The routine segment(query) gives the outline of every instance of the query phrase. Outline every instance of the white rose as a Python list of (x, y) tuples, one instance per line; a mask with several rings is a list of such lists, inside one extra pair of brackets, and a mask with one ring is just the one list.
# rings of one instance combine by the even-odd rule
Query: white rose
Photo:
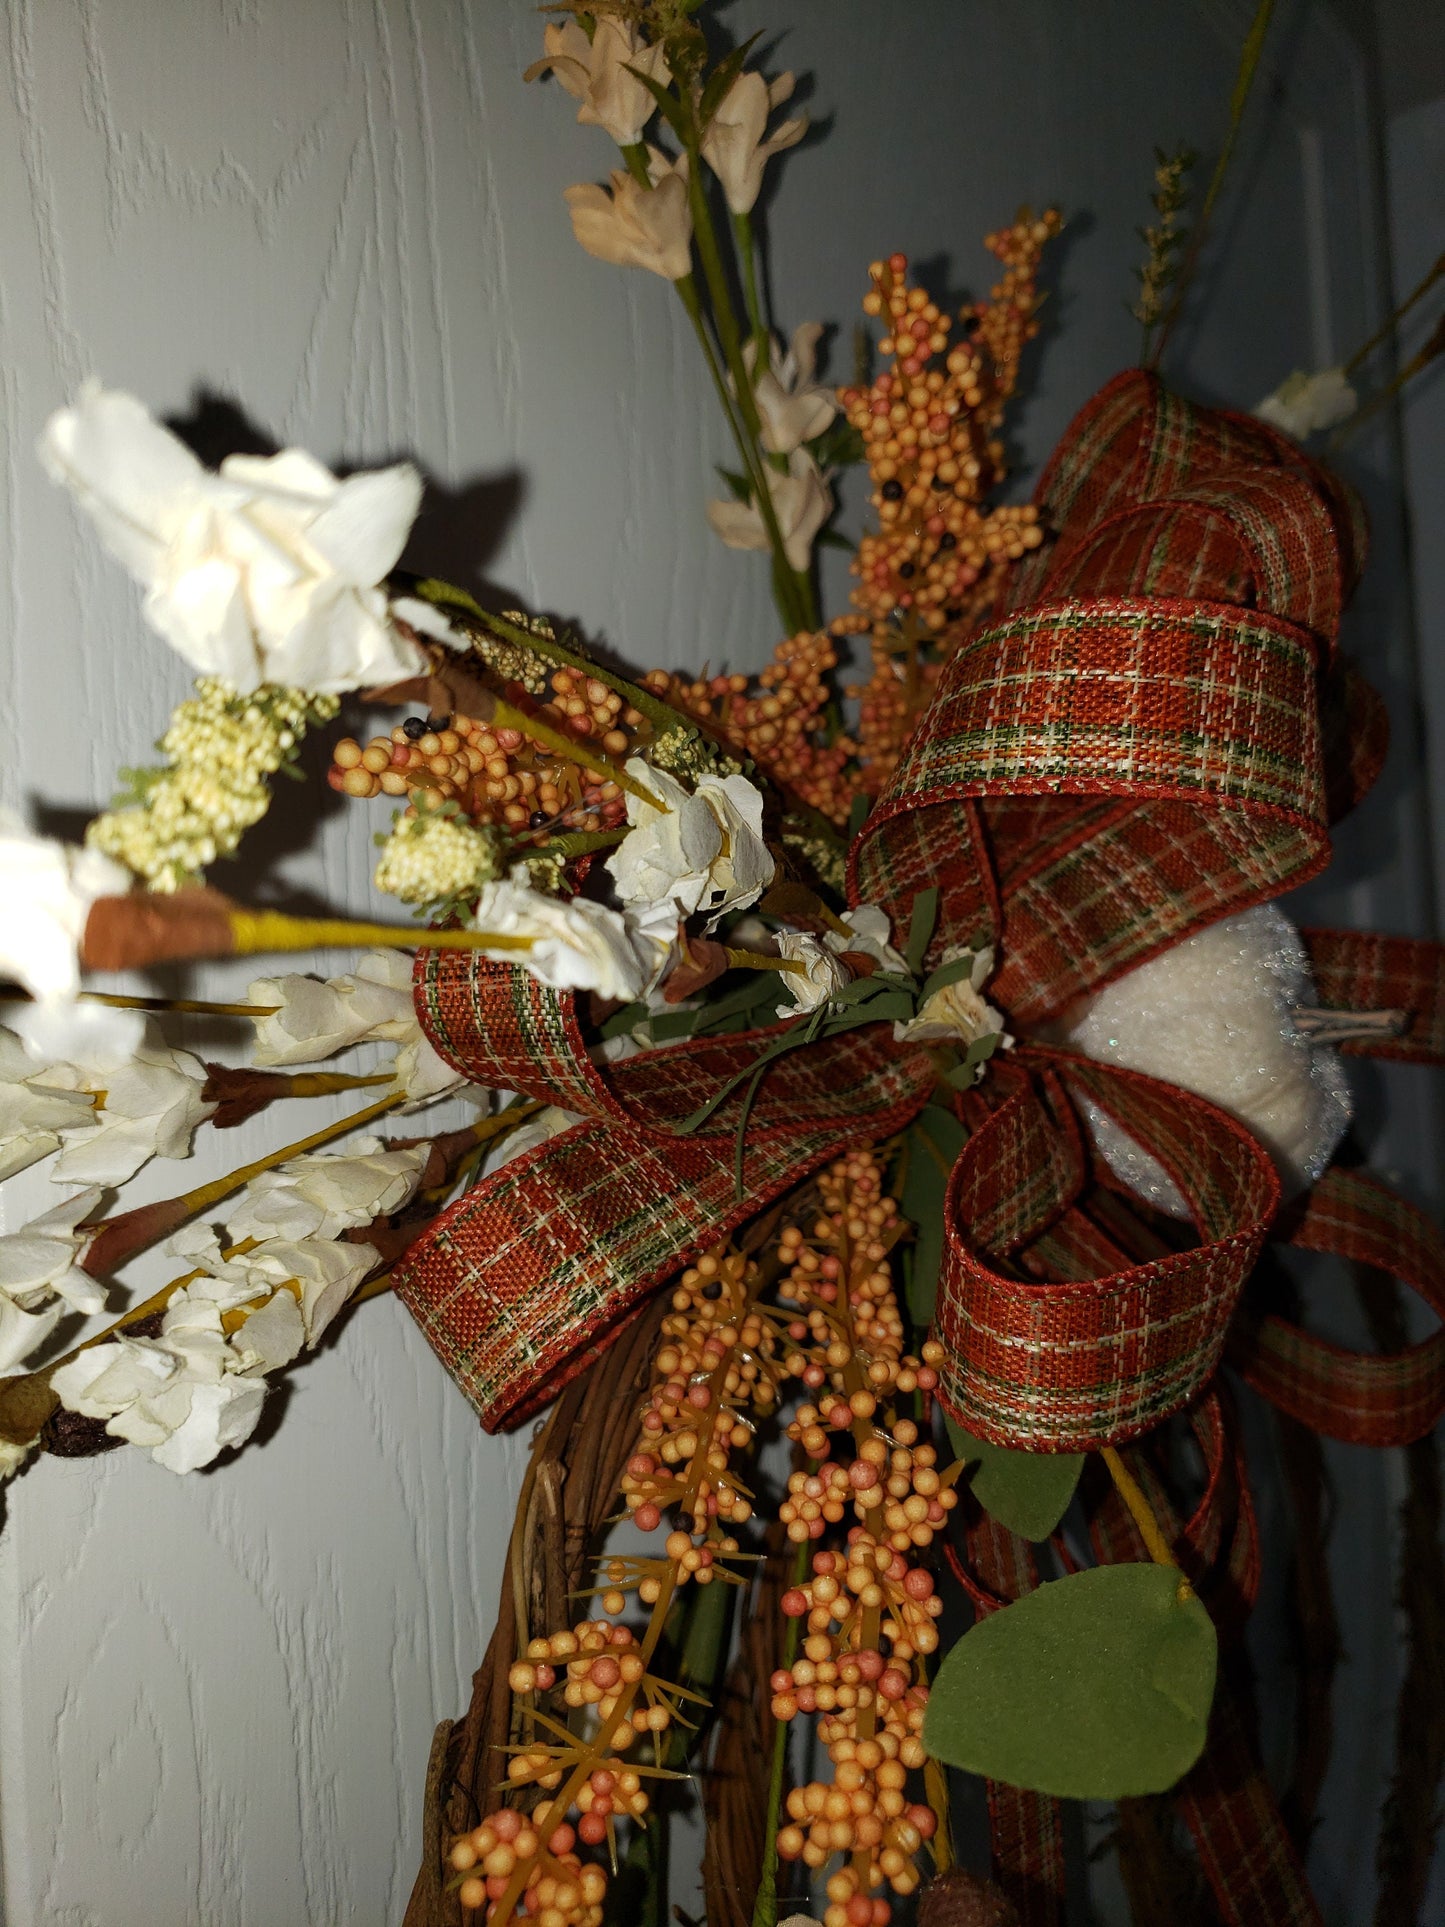
[(631, 830), (606, 863), (624, 904), (670, 901), (684, 918), (702, 909), (718, 915), (753, 902), (772, 879), (775, 865), (761, 834), (763, 805), (760, 792), (743, 776), (703, 777), (692, 795), (673, 777), (635, 757), (626, 764), (627, 775), (657, 798), (656, 806), (630, 792), (626, 800)]
[(409, 464), (339, 479), (305, 452), (292, 449), (273, 457), (230, 456), (212, 473), (132, 396), (88, 384), (76, 404), (52, 415), (39, 444), (40, 459), (52, 479), (65, 484), (93, 519), (105, 544), (144, 586), (148, 622), (199, 672), (223, 678), (245, 693), (266, 681), (329, 694), (415, 675), (423, 658), (390, 621), (381, 582), (397, 562), (420, 504), (421, 479)]
[(910, 975), (906, 960), (891, 944), (891, 923), (886, 912), (877, 904), (863, 904), (844, 913), (842, 920), (848, 927), (849, 935), (830, 930), (823, 940), (829, 948), (839, 955), (851, 951), (870, 957), (887, 971)]
[(784, 930), (778, 933), (779, 952), (783, 958), (803, 965), (805, 970), (781, 973), (782, 981), (792, 999), (792, 1005), (779, 1005), (777, 1015), (784, 1018), (817, 1008), (851, 981), (848, 969), (833, 952), (810, 934)]
[(626, 1002), (638, 997), (647, 985), (652, 963), (652, 945), (640, 950), (623, 915), (584, 897), (560, 900), (503, 879), (483, 886), (473, 917), (478, 928), (501, 936), (526, 936), (533, 940), (529, 951), (483, 950), (483, 954), (523, 967), (541, 983), (557, 990), (593, 991), (605, 998)]
[(930, 995), (912, 1019), (894, 1024), (894, 1039), (907, 1042), (948, 1041), (965, 1047), (988, 1035), (1000, 1035), (1006, 1045), (1013, 1041), (1005, 1034), (1005, 1018), (979, 994), (994, 969), (994, 950), (989, 945), (976, 952), (957, 948), (945, 952), (944, 963), (971, 958), (970, 973)]

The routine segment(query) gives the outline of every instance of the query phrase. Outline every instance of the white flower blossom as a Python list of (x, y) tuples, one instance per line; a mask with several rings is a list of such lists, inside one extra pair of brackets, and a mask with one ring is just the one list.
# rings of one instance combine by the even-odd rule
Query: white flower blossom
[(1334, 427), (1354, 414), (1358, 404), (1356, 392), (1346, 378), (1343, 367), (1336, 366), (1314, 373), (1297, 370), (1253, 409), (1256, 416), (1301, 442), (1315, 433)]
[(14, 1033), (0, 1027), (0, 1181), (59, 1149), (61, 1130), (80, 1126), (93, 1116), (93, 1097), (88, 1093), (45, 1087), (45, 1069), (31, 1058), (20, 1038)]
[(593, 257), (615, 265), (641, 267), (675, 282), (690, 274), (692, 221), (688, 197), (688, 161), (685, 153), (674, 161), (649, 145), (649, 186), (644, 186), (629, 173), (617, 169), (610, 174), (610, 190), (591, 183), (569, 186), (565, 191), (577, 242)]
[(103, 1195), (99, 1186), (83, 1190), (11, 1234), (0, 1237), (0, 1300), (7, 1300), (26, 1311), (33, 1311), (56, 1297), (87, 1316), (102, 1309), (106, 1300), (102, 1286), (79, 1267), (94, 1233), (79, 1227), (94, 1213)]
[[(797, 447), (790, 453), (787, 473), (766, 466), (767, 483), (789, 566), (800, 572), (808, 567), (813, 543), (832, 512), (835, 500), (824, 476), (807, 448)], [(713, 530), (727, 546), (745, 550), (768, 550), (771, 539), (756, 501), (744, 502), (714, 498), (706, 503), (706, 513)]]
[(762, 835), (762, 795), (744, 776), (702, 777), (691, 795), (673, 776), (634, 757), (626, 764), (626, 774), (657, 798), (656, 806), (630, 792), (626, 798), (630, 831), (606, 862), (621, 901), (629, 905), (668, 901), (685, 918), (701, 910), (716, 917), (754, 902), (771, 881), (776, 867)]
[(825, 1003), (851, 981), (849, 971), (836, 954), (816, 938), (806, 933), (784, 930), (777, 933), (780, 955), (786, 960), (803, 964), (804, 972), (791, 971), (779, 973), (793, 1003), (778, 1006), (777, 1014), (781, 1019), (795, 1016), (801, 1011), (810, 1011)]
[(563, 901), (505, 880), (484, 885), (475, 909), (477, 928), (500, 936), (526, 936), (534, 940), (529, 951), (483, 949), (483, 954), (523, 967), (540, 982), (552, 988), (594, 992), (607, 999), (630, 1002), (648, 987), (656, 962), (656, 944), (638, 934), (622, 914), (580, 895)]
[(160, 1338), (152, 1340), (122, 1337), (84, 1350), (52, 1374), (51, 1386), (66, 1408), (106, 1422), (106, 1432), (148, 1450), (156, 1462), (177, 1473), (191, 1472), (213, 1461), (223, 1449), (244, 1443), (258, 1423), (266, 1391), (265, 1377), (246, 1367), (244, 1355), (232, 1347), (220, 1323), (224, 1302), (207, 1293), (204, 1280), (175, 1294), (166, 1313)]
[(273, 457), (233, 455), (211, 472), (133, 396), (87, 384), (77, 403), (52, 415), (39, 444), (40, 459), (52, 479), (64, 483), (95, 522), (104, 543), (146, 589), (145, 616), (161, 636), (201, 673), (223, 678), (245, 694), (265, 681), (329, 694), (415, 675), (423, 659), (390, 620), (381, 581), (396, 564), (421, 502), (421, 477), (406, 463), (340, 480), (308, 454), (293, 448)]
[(805, 113), (781, 122), (770, 138), (765, 134), (771, 112), (792, 97), (796, 79), (787, 71), (769, 85), (755, 69), (739, 72), (702, 135), (701, 152), (723, 187), (730, 210), (736, 214), (749, 213), (757, 201), (768, 159), (800, 142), (809, 124)]
[(580, 102), (577, 122), (602, 127), (621, 148), (637, 144), (657, 108), (653, 96), (630, 69), (643, 73), (663, 87), (671, 80), (663, 46), (646, 44), (633, 24), (607, 15), (598, 18), (592, 38), (575, 19), (548, 23), (544, 30), (545, 57), (526, 68), (523, 79), (530, 82), (549, 70), (572, 97)]
[(838, 955), (851, 951), (871, 958), (887, 971), (910, 975), (906, 960), (891, 943), (891, 922), (886, 912), (878, 904), (866, 903), (844, 912), (842, 920), (848, 927), (848, 935), (831, 930), (824, 937), (825, 944)]
[[(224, 1220), (230, 1242), (276, 1240), (336, 1239), (343, 1232), (399, 1210), (414, 1194), (431, 1152), (427, 1143), (386, 1151), (378, 1138), (360, 1139), (349, 1154), (312, 1153), (290, 1161), (253, 1179)], [(182, 1231), (172, 1240), (171, 1249), (189, 1257), (188, 1232)]]
[(352, 972), (323, 981), (299, 973), (252, 981), (248, 1000), (268, 1013), (257, 1016), (253, 1062), (270, 1067), (314, 1063), (361, 1042), (379, 1040), (397, 1044), (395, 1072), (411, 1106), (433, 1100), (461, 1087), (466, 1081), (434, 1051), (417, 1018), (412, 990), (412, 960), (401, 951), (369, 952)]
[(201, 1097), (207, 1073), (195, 1056), (159, 1043), (146, 1042), (123, 1064), (109, 1067), (58, 1065), (44, 1073), (47, 1085), (93, 1092), (97, 1102), (85, 1121), (59, 1132), (64, 1148), (50, 1174), (53, 1180), (113, 1186), (124, 1183), (153, 1156), (177, 1159), (189, 1157), (194, 1131), (217, 1107)]
[[(288, 1299), (298, 1308), (297, 1345), (285, 1358), (268, 1355), (266, 1369), (291, 1361), (303, 1343), (313, 1347), (332, 1320), (378, 1261), (377, 1249), (364, 1242), (343, 1241), (325, 1234), (290, 1238), (270, 1238), (249, 1250), (223, 1255), (213, 1227), (193, 1224), (175, 1235), (169, 1248), (216, 1282), (232, 1287), (242, 1303), (270, 1294)], [(290, 1328), (284, 1308), (252, 1332), (251, 1327), (260, 1312), (252, 1312), (242, 1328), (252, 1349), (258, 1349), (262, 1331)]]
[(814, 381), (817, 344), (824, 330), (821, 323), (804, 323), (794, 330), (788, 351), (781, 353), (776, 336), (768, 335), (768, 366), (756, 372), (757, 342), (750, 338), (743, 350), (760, 419), (762, 446), (770, 453), (785, 455), (827, 431), (839, 411), (834, 389)]
[(130, 876), (117, 864), (97, 852), (33, 835), (11, 812), (0, 812), (0, 978), (12, 978), (39, 1000), (73, 1000), (80, 986), (79, 948), (91, 907), (97, 897), (126, 894), (130, 886)]
[(998, 1034), (1006, 1047), (1014, 1041), (1005, 1032), (1005, 1019), (980, 993), (995, 967), (993, 946), (985, 946), (976, 952), (960, 947), (944, 952), (945, 965), (966, 958), (971, 960), (970, 973), (930, 995), (912, 1019), (894, 1024), (894, 1038), (901, 1042), (947, 1041), (965, 1047), (987, 1036)]

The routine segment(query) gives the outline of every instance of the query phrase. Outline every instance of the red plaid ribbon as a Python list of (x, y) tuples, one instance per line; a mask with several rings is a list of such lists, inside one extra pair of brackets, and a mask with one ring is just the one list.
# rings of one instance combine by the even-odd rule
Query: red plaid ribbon
[[(1040, 482), (1040, 509), (1057, 538), (1019, 573), (1010, 605), (960, 646), (850, 856), (851, 896), (883, 903), (901, 928), (919, 890), (941, 889), (934, 958), (949, 944), (987, 938), (1000, 948), (994, 995), (1017, 1027), (1037, 1023), (1211, 921), (1292, 888), (1328, 860), (1328, 821), (1364, 793), (1384, 753), (1379, 704), (1333, 649), (1339, 611), (1363, 556), (1362, 526), (1349, 492), (1261, 422), (1184, 403), (1137, 370), (1107, 385), (1073, 423)], [(875, 1025), (782, 1057), (768, 1073), (746, 1132), (744, 1204), (733, 1187), (734, 1096), (691, 1138), (675, 1126), (777, 1033), (652, 1050), (611, 1068), (593, 1065), (571, 1004), (513, 968), (429, 954), (418, 965), (418, 1013), (439, 1051), (472, 1078), (565, 1105), (585, 1121), (476, 1186), (416, 1245), (396, 1272), (397, 1289), (490, 1428), (517, 1419), (547, 1398), (669, 1273), (853, 1140), (886, 1136), (917, 1111), (931, 1085), (930, 1062)], [(1215, 1372), (1232, 1314), (1278, 1203), (1274, 1170), (1250, 1135), (1211, 1105), (1148, 1079), (1032, 1047), (991, 1069), (952, 1182), (936, 1329), (948, 1348), (943, 1400), (969, 1428), (1001, 1443), (1064, 1451), (1134, 1437), (1197, 1396)], [(1086, 1153), (1073, 1106), (1086, 1096), (1160, 1157), (1190, 1204), (1196, 1248), (1145, 1253), (1111, 1234), (1098, 1206), (1110, 1181)], [(1412, 1027), (1395, 1054), (1440, 1052), (1440, 953), (1429, 947), (1314, 933), (1323, 1002), (1409, 1005)], [(1376, 1411), (1383, 1377), (1265, 1324), (1242, 1328), (1246, 1369), (1275, 1396), (1309, 1404), (1322, 1373), (1349, 1378), (1351, 1411)], [(1414, 1424), (1441, 1406), (1429, 1359), (1394, 1367)], [(1407, 1277), (1424, 1291), (1435, 1274), (1412, 1258)]]

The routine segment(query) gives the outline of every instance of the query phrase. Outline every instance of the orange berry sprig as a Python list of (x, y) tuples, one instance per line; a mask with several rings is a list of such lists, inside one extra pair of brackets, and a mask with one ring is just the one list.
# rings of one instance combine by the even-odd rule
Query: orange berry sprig
[[(575, 1847), (611, 1844), (617, 1818), (641, 1819), (648, 1811), (647, 1777), (682, 1777), (661, 1765), (661, 1737), (697, 1695), (649, 1671), (674, 1598), (685, 1584), (742, 1583), (728, 1563), (740, 1557), (737, 1539), (724, 1529), (751, 1516), (751, 1497), (732, 1464), (733, 1456), (754, 1443), (752, 1412), (766, 1412), (775, 1403), (777, 1372), (766, 1357), (770, 1332), (755, 1302), (763, 1274), (751, 1261), (718, 1248), (682, 1274), (663, 1328), (651, 1387), (640, 1414), (638, 1442), (622, 1478), (623, 1497), (636, 1525), (655, 1532), (669, 1513), (675, 1521), (659, 1556), (607, 1558), (599, 1570), (602, 1617), (532, 1641), (508, 1677), (514, 1694), (537, 1697), (530, 1718), (550, 1736), (517, 1748), (508, 1768), (509, 1788), (518, 1797), (535, 1785), (548, 1797), (530, 1816), (503, 1804), (453, 1843), (449, 1856), (461, 1905), (498, 1927), (525, 1915), (548, 1927), (598, 1927), (608, 1884), (602, 1867), (581, 1863)], [(650, 1611), (641, 1635), (616, 1621), (631, 1590)], [(634, 1746), (650, 1734), (655, 1749), (652, 1764), (631, 1756)], [(590, 1716), (597, 1722), (588, 1732), (574, 1723)], [(560, 1719), (545, 1709), (560, 1696)]]
[[(595, 831), (616, 827), (625, 819), (625, 800), (619, 786), (571, 763), (517, 728), (498, 727), (460, 714), (438, 723), (415, 716), (364, 745), (349, 737), (336, 743), (327, 780), (334, 789), (359, 800), (381, 795), (409, 798), (414, 809), (423, 791), (431, 801), (454, 801), (472, 822), (499, 826), (515, 836), (534, 835), (543, 845), (551, 831)], [(637, 751), (652, 733), (644, 717), (602, 682), (566, 665), (550, 671), (548, 700), (537, 710), (540, 719), (619, 760)]]
[(906, 256), (872, 263), (864, 311), (886, 323), (878, 352), (893, 362), (868, 385), (839, 390), (846, 417), (864, 440), (880, 528), (861, 539), (852, 569), (860, 581), (852, 599), (864, 627), (910, 610), (929, 632), (941, 632), (978, 606), (997, 571), (1043, 539), (1033, 505), (985, 509), (984, 498), (1004, 474), (1004, 449), (997, 437), (1005, 403), (1015, 387), (1023, 346), (1037, 331), (1036, 271), (1043, 245), (1060, 228), (1059, 214), (1052, 210), (1037, 219), (1023, 213), (1009, 229), (985, 238), (1006, 269), (987, 301), (960, 310), (960, 338), (949, 345), (953, 322), (921, 287), (908, 285)]
[[(782, 1513), (790, 1539), (805, 1544), (853, 1516), (844, 1548), (814, 1553), (811, 1580), (784, 1594), (783, 1611), (806, 1624), (801, 1658), (771, 1676), (772, 1711), (782, 1722), (816, 1713), (834, 1778), (791, 1789), (777, 1843), (780, 1857), (820, 1869), (837, 1853), (846, 1861), (828, 1880), (825, 1927), (885, 1927), (890, 1912), (885, 1890), (906, 1896), (920, 1883), (916, 1854), (937, 1832), (938, 1816), (928, 1801), (908, 1798), (908, 1776), (928, 1766), (920, 1735), (927, 1695), (926, 1661), (939, 1645), (935, 1621), (942, 1608), (930, 1573), (914, 1561), (944, 1523), (957, 1498), (913, 1420), (891, 1411), (897, 1397), (934, 1389), (942, 1349), (930, 1340), (919, 1359), (903, 1353), (904, 1331), (887, 1259), (903, 1228), (873, 1153), (861, 1150), (836, 1163), (818, 1182), (824, 1207), (808, 1236), (795, 1226), (781, 1234), (780, 1255), (789, 1265), (778, 1294), (797, 1308), (786, 1328), (785, 1369), (815, 1393), (787, 1429), (816, 1465), (791, 1475)], [(832, 1455), (844, 1438), (854, 1447), (848, 1463)]]

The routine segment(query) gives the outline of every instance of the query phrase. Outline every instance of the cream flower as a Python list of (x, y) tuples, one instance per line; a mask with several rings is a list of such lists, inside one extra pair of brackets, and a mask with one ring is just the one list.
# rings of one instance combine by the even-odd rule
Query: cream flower
[(667, 86), (671, 76), (662, 45), (647, 46), (632, 24), (607, 15), (598, 19), (591, 40), (577, 20), (549, 23), (544, 30), (545, 57), (526, 69), (523, 79), (530, 82), (549, 70), (579, 105), (578, 123), (602, 127), (621, 148), (637, 144), (657, 108), (653, 96), (628, 68), (644, 73), (660, 85)]
[(1312, 374), (1298, 369), (1253, 409), (1254, 415), (1299, 441), (1339, 424), (1353, 415), (1358, 404), (1356, 393), (1347, 380), (1342, 367), (1337, 366)]
[[(298, 1343), (286, 1358), (270, 1358), (266, 1368), (290, 1361), (302, 1342), (313, 1347), (334, 1317), (378, 1261), (377, 1249), (364, 1242), (340, 1241), (328, 1235), (268, 1239), (249, 1250), (223, 1257), (217, 1235), (209, 1225), (188, 1226), (171, 1240), (171, 1250), (220, 1284), (232, 1287), (239, 1303), (273, 1294), (290, 1299), (299, 1308)], [(258, 1350), (260, 1332), (280, 1326), (282, 1313), (252, 1332), (249, 1327), (260, 1312), (253, 1312), (247, 1320), (248, 1345)]]
[[(430, 1154), (426, 1144), (388, 1150), (375, 1138), (360, 1140), (350, 1154), (308, 1154), (254, 1178), (224, 1220), (230, 1242), (337, 1238), (344, 1231), (369, 1224), (374, 1218), (398, 1211), (414, 1194)], [(172, 1239), (171, 1250), (189, 1256), (186, 1231)]]
[(248, 693), (265, 681), (330, 694), (416, 674), (420, 653), (391, 624), (381, 583), (401, 554), (421, 499), (421, 478), (409, 464), (339, 479), (309, 455), (295, 448), (273, 457), (231, 456), (211, 472), (133, 396), (88, 384), (76, 404), (52, 415), (39, 444), (40, 458), (51, 478), (68, 486), (95, 522), (105, 544), (144, 586), (146, 619), (189, 664)]
[(31, 1312), (56, 1297), (86, 1315), (103, 1309), (106, 1294), (98, 1283), (79, 1267), (94, 1233), (79, 1227), (94, 1213), (102, 1197), (100, 1187), (83, 1190), (14, 1233), (0, 1238), (0, 1298)]
[(778, 933), (779, 952), (784, 959), (804, 964), (805, 972), (781, 972), (781, 980), (793, 1001), (778, 1007), (777, 1016), (785, 1018), (818, 1008), (851, 981), (849, 970), (832, 950), (810, 934), (784, 930)]
[[(832, 492), (811, 454), (801, 446), (792, 450), (786, 474), (769, 465), (765, 474), (789, 565), (798, 572), (808, 568), (813, 542), (834, 508)], [(770, 545), (769, 534), (756, 503), (714, 499), (706, 504), (706, 513), (713, 530), (727, 546), (747, 550), (767, 550)]]
[(64, 1148), (50, 1175), (57, 1181), (115, 1186), (124, 1183), (152, 1157), (188, 1158), (195, 1130), (217, 1107), (202, 1098), (206, 1069), (194, 1056), (158, 1043), (146, 1043), (123, 1065), (108, 1067), (57, 1065), (45, 1073), (46, 1084), (94, 1092), (96, 1105), (84, 1123), (60, 1131)]
[(631, 905), (669, 900), (683, 918), (704, 909), (715, 917), (754, 902), (771, 881), (776, 867), (762, 835), (762, 796), (744, 776), (702, 777), (692, 795), (671, 775), (633, 757), (626, 766), (627, 775), (658, 798), (656, 807), (630, 792), (626, 798), (630, 831), (606, 863), (622, 902)]
[(87, 1093), (45, 1087), (46, 1072), (27, 1052), (21, 1039), (14, 1033), (0, 1027), (0, 1181), (59, 1149), (62, 1129), (80, 1127), (93, 1117), (93, 1098)]
[(690, 273), (692, 221), (688, 198), (688, 162), (685, 154), (672, 161), (656, 148), (648, 147), (650, 187), (645, 187), (626, 171), (612, 170), (610, 191), (589, 182), (565, 189), (576, 240), (593, 257), (616, 265), (641, 267), (676, 282)]
[(758, 197), (768, 159), (800, 141), (809, 124), (805, 113), (782, 122), (771, 137), (765, 137), (769, 115), (792, 96), (795, 82), (792, 72), (785, 72), (769, 85), (754, 69), (739, 72), (703, 134), (701, 152), (723, 187), (730, 210), (737, 215), (750, 212)]
[(966, 958), (971, 959), (971, 971), (927, 998), (913, 1019), (894, 1025), (895, 1040), (905, 1042), (946, 1041), (966, 1047), (989, 1035), (999, 1035), (1006, 1046), (1013, 1041), (1006, 1035), (1004, 1017), (981, 997), (980, 990), (994, 970), (994, 951), (989, 945), (976, 952), (956, 947), (944, 953), (945, 965)]
[(742, 350), (753, 382), (753, 391), (760, 418), (762, 443), (767, 452), (786, 455), (825, 432), (837, 415), (838, 407), (834, 390), (813, 380), (817, 345), (824, 329), (820, 323), (804, 323), (794, 331), (789, 349), (781, 354), (776, 337), (768, 336), (768, 365), (754, 375), (758, 344), (751, 338)]
[(0, 1436), (0, 1483), (14, 1476), (27, 1461), (38, 1446), (38, 1438), (19, 1444)]
[(269, 1012), (257, 1017), (253, 1062), (267, 1067), (313, 1063), (359, 1043), (376, 1040), (394, 1042), (398, 1047), (394, 1069), (411, 1106), (431, 1101), (461, 1087), (466, 1080), (437, 1054), (420, 1026), (413, 999), (411, 959), (400, 951), (368, 953), (353, 972), (323, 981), (297, 973), (252, 982), (248, 1000)]
[(92, 904), (98, 897), (125, 894), (131, 885), (127, 872), (97, 852), (33, 835), (12, 813), (0, 811), (0, 977), (15, 980), (39, 1000), (73, 999), (80, 985), (79, 948)]
[(52, 1374), (51, 1385), (66, 1408), (106, 1422), (106, 1432), (147, 1449), (156, 1462), (177, 1473), (191, 1472), (213, 1461), (223, 1449), (244, 1443), (258, 1423), (266, 1391), (264, 1378), (246, 1371), (244, 1356), (230, 1345), (220, 1323), (223, 1302), (192, 1286), (174, 1295), (159, 1340), (121, 1338), (87, 1349)]
[(482, 953), (524, 968), (540, 982), (552, 988), (592, 991), (609, 1000), (632, 1001), (648, 984), (653, 958), (653, 944), (638, 944), (625, 918), (613, 909), (579, 896), (564, 901), (504, 880), (485, 885), (476, 905), (475, 922), (478, 928), (498, 935), (532, 937), (530, 951), (486, 950)]
[(878, 904), (861, 904), (844, 913), (842, 920), (848, 927), (849, 935), (830, 930), (824, 937), (825, 945), (837, 954), (853, 951), (872, 958), (885, 970), (910, 975), (906, 960), (891, 944), (891, 924), (886, 912)]

